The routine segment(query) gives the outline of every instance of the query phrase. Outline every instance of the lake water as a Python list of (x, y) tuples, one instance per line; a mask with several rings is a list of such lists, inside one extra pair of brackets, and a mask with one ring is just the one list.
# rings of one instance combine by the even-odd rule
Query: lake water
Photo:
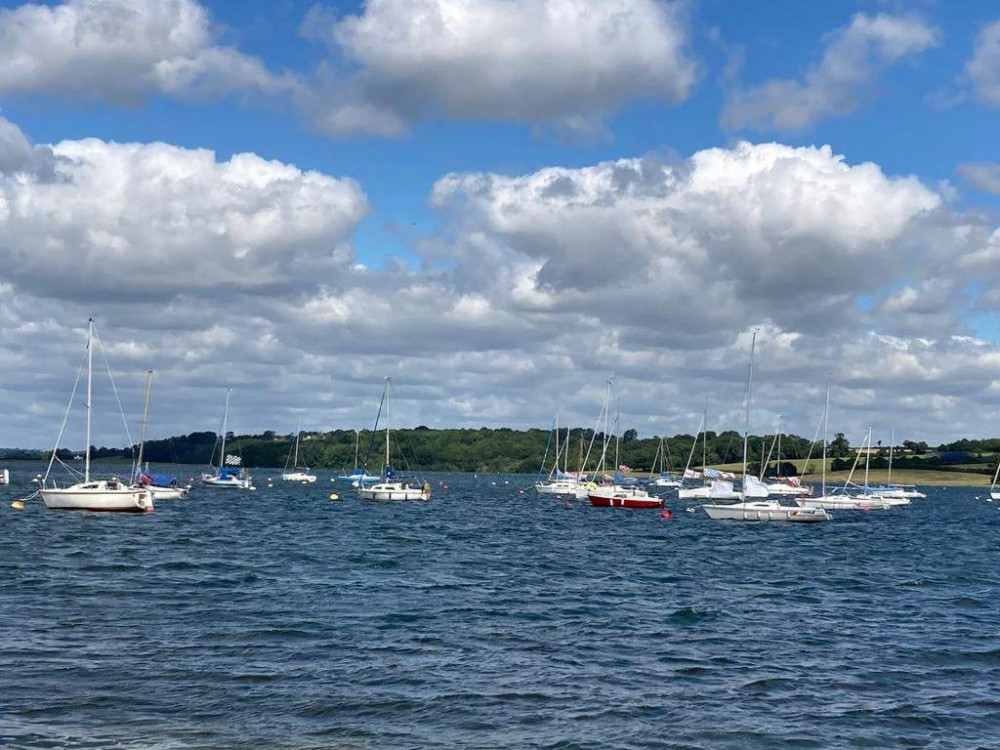
[[(361, 502), (322, 472), (315, 486), (265, 486), (248, 495), (196, 488), (187, 500), (160, 503), (151, 515), (125, 516), (46, 511), (37, 500), (21, 512), (8, 505), (27, 485), (0, 488), (0, 742), (3, 748), (256, 748), (288, 750), (406, 748), (994, 748), (1000, 745), (1000, 503), (987, 503), (985, 489), (930, 489), (928, 499), (884, 513), (835, 513), (834, 523), (814, 525), (719, 524), (672, 502), (672, 520), (655, 512), (596, 508), (535, 495), (526, 477), (437, 475), (431, 503), (391, 504)], [(9, 465), (22, 482), (38, 466)]]

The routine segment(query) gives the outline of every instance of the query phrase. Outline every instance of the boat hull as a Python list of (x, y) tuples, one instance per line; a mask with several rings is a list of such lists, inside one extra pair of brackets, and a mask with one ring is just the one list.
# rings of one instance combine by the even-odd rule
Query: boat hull
[(588, 499), (591, 505), (597, 507), (634, 508), (661, 508), (663, 505), (663, 499), (654, 497), (634, 497), (613, 495), (609, 496), (603, 495), (589, 495)]
[(147, 489), (124, 488), (119, 490), (109, 489), (90, 489), (70, 487), (64, 488), (42, 489), (40, 495), (47, 508), (59, 510), (81, 510), (95, 512), (122, 512), (141, 513), (153, 511), (153, 496)]
[(891, 505), (876, 498), (864, 498), (832, 495), (834, 496), (799, 498), (795, 500), (800, 507), (828, 510), (845, 510), (860, 511), (887, 510)]
[(826, 510), (822, 509), (783, 506), (777, 503), (767, 502), (746, 502), (720, 505), (708, 504), (702, 506), (710, 518), (714, 520), (725, 520), (749, 522), (780, 522), (809, 523), (827, 521), (832, 518)]
[(189, 493), (189, 488), (185, 487), (160, 487), (149, 485), (145, 487), (152, 494), (154, 502), (165, 500), (174, 500), (186, 498)]
[(249, 479), (221, 479), (213, 476), (203, 475), (202, 480), (203, 485), (217, 489), (240, 490), (247, 490), (251, 489), (251, 483)]
[(358, 494), (361, 499), (381, 501), (426, 501), (430, 499), (431, 491), (429, 485), (417, 487), (395, 484), (382, 484), (369, 487), (358, 487)]
[(304, 472), (293, 472), (291, 473), (285, 473), (281, 475), (281, 480), (285, 481), (303, 483), (314, 483), (317, 479), (316, 475), (309, 474)]
[(541, 482), (534, 485), (537, 494), (560, 495), (575, 495), (578, 484), (574, 482)]

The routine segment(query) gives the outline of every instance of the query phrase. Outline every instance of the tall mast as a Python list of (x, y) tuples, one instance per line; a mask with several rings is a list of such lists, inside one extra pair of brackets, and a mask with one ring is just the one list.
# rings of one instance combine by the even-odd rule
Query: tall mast
[(872, 425), (869, 429), (867, 441), (866, 455), (864, 495), (865, 493), (866, 497), (869, 493), (869, 472), (872, 437)]
[(356, 472), (358, 465), (359, 444), (360, 434), (359, 430), (356, 429), (356, 442), (354, 462), (354, 471)]
[(143, 420), (141, 429), (140, 442), (137, 458), (136, 473), (141, 471), (143, 462), (144, 450), (148, 420), (150, 398), (151, 384), (154, 372), (151, 369), (147, 374)]
[(554, 469), (550, 476), (554, 475), (558, 476), (560, 450), (559, 439), (560, 435), (559, 418), (558, 410), (555, 417), (555, 456)]
[(894, 428), (891, 433), (889, 458), (888, 471), (887, 477), (886, 484), (891, 487), (891, 477), (893, 457), (894, 447), (894, 437), (895, 433)]
[(388, 472), (389, 465), (390, 447), (390, 396), (391, 378), (386, 375), (385, 381), (386, 411), (385, 452), (386, 450), (385, 460), (386, 472)]
[(827, 449), (828, 423), (830, 388), (830, 376), (828, 376), (826, 395), (826, 403), (824, 411), (823, 430), (823, 452), (821, 497), (826, 497)]
[(776, 477), (779, 481), (781, 477), (781, 416), (779, 413), (778, 418), (777, 451), (777, 460)]
[(226, 394), (226, 402), (225, 406), (221, 440), (220, 457), (220, 465), (219, 463), (220, 473), (224, 465), (225, 459), (225, 451), (226, 439), (228, 428), (228, 416), (230, 401), (231, 389), (227, 389)]
[(84, 481), (89, 483), (90, 479), (91, 451), (90, 452), (91, 436), (92, 389), (93, 334), (93, 320), (91, 317), (88, 322), (88, 347), (87, 345), (88, 359), (87, 392), (86, 401), (86, 441), (85, 464), (85, 474)]
[(620, 423), (621, 413), (621, 397), (619, 396), (617, 404), (615, 424), (615, 464), (614, 471), (616, 475), (619, 471), (620, 463), (619, 451), (620, 445), (620, 435), (621, 427)]
[(705, 472), (707, 465), (707, 406), (703, 412), (703, 455), (702, 472), (703, 486), (707, 485), (707, 478)]
[(297, 422), (297, 426), (296, 435), (294, 446), (293, 471), (297, 470), (298, 464), (298, 455), (299, 443), (301, 428), (301, 422), (300, 418)]
[(752, 336), (747, 388), (743, 453), (743, 478), (741, 486), (741, 500), (745, 501), (746, 497), (747, 471), (747, 458), (749, 431), (752, 388), (753, 362), (757, 330), (754, 329)]

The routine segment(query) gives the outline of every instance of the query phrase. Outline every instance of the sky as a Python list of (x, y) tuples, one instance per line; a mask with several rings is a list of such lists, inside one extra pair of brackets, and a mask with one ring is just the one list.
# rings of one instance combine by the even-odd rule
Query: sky
[[(830, 428), (859, 443), (865, 432), (938, 442), (996, 435), (1000, 396), (1000, 7), (995, 2), (630, 0), (370, 0), (366, 2), (95, 0), (27, 4), (0, 2), (0, 446), (51, 447), (63, 418), (93, 316), (106, 352), (95, 373), (95, 445), (121, 445), (138, 435), (145, 371), (155, 370), (149, 433), (155, 437), (219, 428), (226, 388), (233, 388), (230, 428), (242, 432), (359, 428), (372, 423), (384, 376), (393, 377), (393, 420), (398, 426), (547, 428), (558, 410), (561, 424), (592, 425), (612, 378), (626, 425), (643, 435), (692, 433), (706, 408), (710, 429), (739, 429), (751, 333), (759, 332), (751, 429), (770, 432), (781, 414), (786, 429), (809, 437), (820, 421), (827, 379), (832, 382)], [(81, 399), (71, 411), (64, 444), (82, 445)], [(110, 368), (126, 414), (127, 435), (106, 374)]]

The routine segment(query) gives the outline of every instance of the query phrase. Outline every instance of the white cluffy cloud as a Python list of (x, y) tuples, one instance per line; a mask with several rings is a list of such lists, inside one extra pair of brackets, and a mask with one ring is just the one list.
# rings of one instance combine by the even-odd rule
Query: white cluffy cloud
[(292, 86), (290, 81), (270, 73), (259, 59), (246, 55), (231, 47), (216, 43), (207, 10), (194, 0), (70, 0), (55, 6), (28, 4), (0, 11), (0, 96), (38, 92), (65, 97), (102, 100), (118, 103), (135, 103), (156, 92), (182, 96), (198, 94), (222, 95), (241, 90), (277, 91)]
[(191, 150), (163, 144), (111, 143), (95, 139), (67, 141), (42, 149), (31, 147), (13, 124), (0, 118), (0, 262), (5, 278), (38, 295), (72, 299), (91, 299), (105, 295), (164, 297), (180, 290), (236, 290), (295, 284), (298, 277), (332, 266), (339, 267), (351, 257), (349, 245), (353, 230), (368, 211), (365, 195), (352, 179), (340, 179), (244, 153), (220, 162), (210, 150)]
[(983, 28), (977, 38), (972, 59), (966, 65), (966, 73), (972, 81), (976, 93), (980, 100), (989, 105), (1000, 106), (1000, 19)]
[(687, 50), (687, 33), (677, 6), (658, 0), (614, 0), (599, 3), (572, 0), (367, 0), (361, 13), (337, 19), (327, 12), (313, 12), (304, 24), (306, 35), (326, 40), (357, 68), (351, 76), (332, 76), (310, 104), (321, 127), (332, 133), (366, 130), (386, 134), (399, 133), (415, 120), (440, 115), (469, 119), (495, 118), (527, 122), (548, 122), (571, 128), (593, 127), (631, 98), (650, 97), (677, 103), (686, 97), (696, 74)]
[(772, 79), (761, 85), (734, 91), (729, 95), (723, 116), (724, 123), (730, 127), (793, 130), (802, 129), (827, 116), (847, 114), (857, 108), (869, 87), (871, 79), (890, 66), (938, 45), (939, 31), (917, 16), (880, 14), (873, 16), (858, 12), (848, 26), (832, 33), (819, 64), (807, 71), (802, 82), (788, 79)]
[[(413, 246), (425, 262), (415, 268), (395, 260), (359, 265), (351, 241), (368, 204), (355, 182), (246, 154), (222, 161), (209, 152), (159, 144), (115, 144), (92, 139), (34, 146), (13, 124), (0, 119), (0, 414), (0, 444), (44, 445), (53, 438), (81, 354), (85, 320), (96, 315), (129, 413), (139, 417), (143, 371), (157, 370), (153, 427), (156, 436), (216, 428), (226, 386), (234, 387), (234, 430), (292, 429), (300, 415), (306, 430), (369, 424), (384, 374), (395, 376), (394, 418), (402, 425), (545, 425), (556, 407), (574, 424), (591, 423), (602, 397), (603, 382), (613, 373), (624, 397), (625, 423), (649, 435), (693, 430), (703, 404), (711, 404), (714, 430), (733, 427), (740, 403), (749, 327), (761, 326), (761, 377), (753, 427), (768, 430), (779, 411), (796, 433), (812, 434), (828, 372), (840, 387), (831, 424), (854, 435), (870, 422), (930, 441), (990, 431), (989, 415), (1000, 406), (1000, 348), (972, 336), (955, 314), (973, 302), (962, 277), (997, 278), (997, 230), (951, 211), (936, 191), (912, 177), (888, 175), (873, 163), (852, 163), (828, 149), (742, 143), (668, 162), (652, 157), (614, 160), (576, 169), (551, 167), (524, 175), (454, 174), (440, 178), (430, 197), (444, 228)], [(97, 443), (119, 444), (114, 420), (104, 419)], [(115, 407), (105, 387), (98, 412), (106, 417)]]

